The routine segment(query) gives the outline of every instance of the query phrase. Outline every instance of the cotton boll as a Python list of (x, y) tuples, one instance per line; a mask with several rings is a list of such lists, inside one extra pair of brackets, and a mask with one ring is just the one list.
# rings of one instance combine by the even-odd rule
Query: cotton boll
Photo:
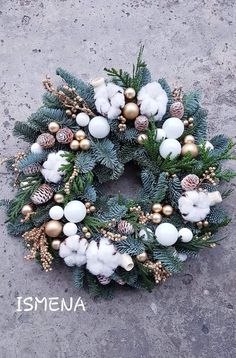
[(121, 108), (119, 107), (124, 107), (125, 103), (125, 99), (123, 94), (121, 93), (116, 93), (111, 99), (110, 101), (111, 105), (111, 106)]
[(67, 266), (72, 267), (76, 265), (76, 255), (77, 254), (73, 253), (71, 255), (64, 258), (64, 262), (65, 262)]
[(60, 182), (61, 178), (62, 178), (60, 174), (56, 171), (44, 169), (41, 169), (41, 172), (44, 177), (46, 181), (54, 183), (56, 183)]
[(66, 245), (72, 250), (77, 251), (79, 247), (79, 243), (80, 237), (79, 235), (74, 235), (69, 237), (64, 241), (66, 241)]
[(108, 95), (106, 85), (102, 85), (104, 86), (101, 86), (95, 89), (94, 90), (95, 95), (94, 96), (95, 100), (101, 98), (108, 98)]
[(101, 274), (104, 265), (102, 263), (97, 260), (88, 260), (87, 258), (87, 264), (86, 266), (87, 268), (92, 274), (97, 275)]
[(67, 246), (65, 242), (62, 242), (60, 246), (59, 252), (59, 256), (62, 258), (64, 258), (69, 255), (71, 254), (71, 249)]
[(156, 114), (158, 110), (158, 106), (157, 102), (153, 99), (151, 98), (147, 98), (141, 102), (140, 109), (140, 113), (147, 116), (151, 116)]
[(116, 252), (116, 251), (113, 244), (111, 244), (109, 240), (105, 238), (101, 238), (99, 245), (98, 255), (98, 259), (105, 262), (107, 256), (112, 255)]
[(43, 148), (37, 143), (33, 143), (31, 146), (31, 152), (35, 154), (41, 154), (43, 152)]
[(86, 262), (86, 256), (84, 255), (77, 254), (75, 260), (76, 267), (77, 265), (78, 267), (84, 265)]
[(98, 112), (105, 115), (107, 114), (109, 110), (111, 105), (110, 104), (107, 98), (100, 97), (95, 101), (95, 105)]
[(59, 182), (64, 174), (64, 172), (60, 171), (60, 169), (63, 165), (68, 163), (65, 157), (62, 156), (67, 152), (63, 151), (59, 151), (56, 153), (50, 153), (47, 158), (47, 160), (43, 163), (43, 167), (41, 171), (42, 174), (47, 181), (55, 183)]
[(107, 88), (107, 92), (108, 96), (110, 99), (115, 95), (118, 93), (123, 94), (124, 92), (123, 88), (111, 82), (109, 82), (106, 87)]
[(112, 119), (110, 120), (118, 118), (121, 113), (121, 109), (116, 107), (111, 106), (108, 112), (107, 111), (107, 115), (108, 119)]
[(85, 255), (87, 247), (88, 247), (88, 241), (85, 239), (81, 239), (79, 243), (78, 250), (78, 251), (81, 255)]
[(100, 274), (106, 277), (110, 277), (114, 272), (115, 271), (111, 268), (105, 265), (103, 265), (102, 270), (101, 268)]
[(86, 256), (88, 261), (90, 260), (95, 261), (93, 260), (97, 260), (98, 252), (98, 248), (97, 244), (93, 239), (89, 244), (87, 249), (86, 252)]

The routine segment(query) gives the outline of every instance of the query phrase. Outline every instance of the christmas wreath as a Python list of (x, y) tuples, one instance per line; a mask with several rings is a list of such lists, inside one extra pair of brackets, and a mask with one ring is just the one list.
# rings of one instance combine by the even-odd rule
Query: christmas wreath
[[(43, 82), (46, 91), (43, 97), (43, 105), (25, 122), (17, 122), (14, 129), (15, 134), (31, 144), (30, 150), (18, 153), (13, 157), (5, 160), (7, 167), (14, 172), (14, 186), (18, 192), (12, 200), (3, 200), (8, 218), (7, 223), (9, 234), (22, 237), (29, 251), (26, 260), (37, 259), (45, 271), (49, 271), (59, 263), (63, 263), (72, 268), (75, 284), (78, 288), (86, 285), (93, 296), (103, 295), (109, 297), (116, 286), (123, 285), (150, 290), (154, 285), (166, 280), (172, 274), (181, 270), (184, 261), (206, 247), (214, 248), (221, 239), (215, 235), (219, 228), (229, 223), (230, 219), (219, 203), (229, 194), (229, 190), (219, 191), (219, 183), (228, 181), (236, 175), (232, 170), (222, 168), (223, 161), (236, 158), (232, 155), (233, 141), (221, 134), (207, 141), (207, 112), (199, 105), (199, 91), (182, 94), (182, 88), (176, 88), (172, 91), (164, 79), (152, 80), (146, 64), (142, 59), (142, 47), (131, 75), (123, 70), (105, 69), (110, 81), (99, 77), (87, 84), (60, 68), (56, 71), (63, 81), (62, 86), (54, 87), (49, 77)], [(130, 162), (135, 163), (140, 180), (140, 189), (135, 198), (128, 198), (121, 194), (110, 196), (101, 191), (101, 183), (118, 180), (123, 173), (125, 165)]]

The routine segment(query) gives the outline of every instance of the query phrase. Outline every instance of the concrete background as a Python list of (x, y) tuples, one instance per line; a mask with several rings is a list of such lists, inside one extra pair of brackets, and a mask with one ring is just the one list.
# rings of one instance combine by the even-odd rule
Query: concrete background
[[(235, 112), (236, 98), (235, 75), (235, 46), (234, 0), (160, 0), (125, 0), (121, 1), (87, 0), (0, 0), (0, 47), (1, 73), (0, 80), (1, 102), (1, 124), (2, 156), (10, 155), (25, 145), (21, 142), (16, 142), (11, 133), (15, 120), (23, 120), (40, 105), (42, 90), (41, 81), (46, 73), (53, 75), (57, 65), (63, 66), (86, 80), (102, 74), (103, 66), (121, 67), (129, 69), (141, 41), (145, 44), (145, 57), (155, 78), (165, 77), (171, 85), (183, 85), (185, 90), (194, 86), (204, 90), (203, 104), (209, 111), (210, 134), (221, 132), (235, 137)], [(1, 329), (0, 358), (71, 358), (82, 357), (147, 358), (158, 357), (165, 358), (182, 357), (212, 358), (236, 356), (235, 327), (236, 292), (235, 285), (236, 256), (235, 251), (235, 222), (222, 233), (227, 239), (220, 248), (203, 252), (199, 260), (187, 262), (183, 273), (172, 278), (150, 294), (142, 291), (121, 290), (111, 302), (93, 302), (83, 290), (73, 289), (69, 270), (65, 269), (47, 274), (43, 273), (35, 263), (26, 263), (23, 258), (25, 252), (21, 241), (7, 236), (4, 226), (4, 218), (1, 213), (0, 311), (0, 325)], [(61, 297), (67, 298), (81, 296), (86, 305), (86, 312), (22, 312), (16, 313), (16, 296)], [(1, 196), (8, 197), (13, 195), (8, 186), (10, 179), (1, 167)], [(234, 218), (235, 193), (226, 203)]]

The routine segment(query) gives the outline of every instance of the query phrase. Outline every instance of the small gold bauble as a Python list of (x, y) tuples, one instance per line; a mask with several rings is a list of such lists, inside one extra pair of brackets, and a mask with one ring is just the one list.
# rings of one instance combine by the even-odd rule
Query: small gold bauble
[(91, 238), (91, 234), (92, 233), (89, 232), (85, 233), (85, 238), (87, 238), (87, 239)]
[(210, 224), (209, 223), (206, 219), (204, 222), (203, 220), (203, 226), (206, 227)]
[(166, 216), (171, 216), (173, 212), (173, 210), (172, 206), (168, 205), (164, 205), (162, 209), (163, 214)]
[(184, 142), (185, 144), (190, 143), (194, 143), (195, 142), (195, 138), (191, 135), (188, 135), (184, 138)]
[(137, 141), (139, 144), (143, 144), (144, 141), (148, 139), (148, 136), (145, 134), (141, 134), (137, 137)]
[(146, 261), (148, 257), (147, 258), (147, 253), (146, 252), (142, 252), (142, 253), (136, 256), (136, 259), (140, 262), (145, 262)]
[(61, 242), (59, 239), (54, 239), (51, 244), (51, 247), (55, 250), (59, 250)]
[(85, 205), (86, 208), (88, 208), (92, 205), (91, 204), (90, 202), (86, 202)]
[(88, 232), (88, 228), (87, 227), (83, 227), (82, 230), (83, 233), (87, 233)]
[(194, 158), (198, 156), (198, 148), (196, 144), (192, 143), (186, 143), (188, 144), (184, 144), (183, 148), (182, 146), (181, 154), (183, 155), (187, 155), (189, 153), (192, 155), (190, 156)]
[(80, 147), (80, 142), (77, 140), (72, 140), (71, 144), (70, 142), (70, 147), (73, 151), (77, 151)]
[(21, 213), (26, 216), (27, 215), (31, 214), (33, 211), (33, 209), (31, 205), (27, 204), (28, 205), (24, 205), (21, 210)]
[(59, 124), (57, 122), (53, 121), (54, 122), (50, 122), (48, 126), (48, 130), (52, 133), (56, 133), (60, 128)]
[(50, 221), (46, 223), (45, 228), (45, 233), (50, 237), (58, 237), (62, 231), (62, 224), (58, 221), (54, 220), (50, 220)]
[(91, 145), (89, 140), (85, 138), (86, 139), (82, 139), (80, 142), (80, 148), (85, 151), (90, 149), (90, 147)]
[(64, 195), (60, 193), (56, 193), (54, 196), (54, 201), (57, 203), (63, 203), (64, 201)]
[(158, 213), (153, 213), (151, 217), (153, 223), (155, 224), (159, 224), (161, 222), (162, 218), (162, 216)]
[(80, 141), (86, 138), (86, 133), (82, 130), (78, 130), (75, 134), (75, 138), (79, 141)]
[(191, 117), (189, 117), (188, 120), (189, 123), (193, 123), (194, 119)]
[(184, 126), (188, 126), (189, 123), (188, 120), (184, 120), (183, 122)]
[(129, 103), (128, 103), (124, 106), (123, 110), (123, 114), (126, 119), (132, 120), (136, 119), (136, 118), (139, 114), (139, 108), (136, 103), (131, 102)]
[(198, 221), (200, 222), (197, 222), (197, 226), (198, 228), (202, 228), (203, 226), (203, 225), (202, 221)]
[(127, 88), (124, 93), (126, 98), (130, 100), (134, 98), (136, 96), (136, 92), (135, 89), (134, 89), (130, 87), (131, 88)]
[(96, 209), (94, 205), (90, 206), (89, 210), (90, 208), (90, 212), (92, 212), (92, 213), (96, 211)]
[(162, 205), (159, 203), (154, 203), (152, 207), (152, 211), (155, 213), (160, 213), (162, 210)]

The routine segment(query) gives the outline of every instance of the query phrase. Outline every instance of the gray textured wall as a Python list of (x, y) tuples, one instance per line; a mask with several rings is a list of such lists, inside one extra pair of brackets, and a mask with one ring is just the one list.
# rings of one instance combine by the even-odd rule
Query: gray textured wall
[[(235, 71), (235, 24), (233, 20), (234, 0), (170, 0), (166, 1), (142, 0), (107, 1), (103, 0), (0, 0), (0, 49), (1, 73), (0, 80), (1, 102), (1, 124), (2, 154), (11, 155), (25, 144), (12, 138), (11, 131), (16, 120), (23, 120), (40, 105), (42, 90), (41, 81), (46, 73), (54, 74), (55, 68), (60, 65), (87, 80), (101, 74), (105, 65), (129, 69), (136, 55), (140, 40), (145, 44), (145, 57), (155, 77), (165, 77), (171, 85), (183, 85), (185, 90), (194, 86), (204, 90), (203, 104), (209, 111), (209, 130), (211, 135), (221, 131), (235, 137), (235, 107), (236, 102)], [(235, 327), (235, 273), (236, 265), (234, 223), (222, 233), (228, 238), (220, 248), (203, 252), (199, 260), (187, 262), (184, 273), (174, 277), (150, 294), (142, 291), (120, 290), (113, 301), (94, 303), (83, 290), (78, 291), (73, 288), (69, 271), (65, 269), (46, 274), (34, 263), (28, 263), (23, 260), (24, 250), (21, 241), (7, 236), (2, 216), (1, 221), (2, 233), (0, 243), (1, 251), (0, 274), (0, 325), (1, 329), (0, 358), (39, 358), (112, 357), (118, 358), (155, 357), (167, 358), (180, 357), (215, 358), (236, 356)], [(87, 308), (86, 312), (68, 313), (48, 312), (16, 312), (16, 296), (61, 297), (82, 296)], [(10, 179), (1, 167), (1, 196), (7, 197), (14, 195), (8, 187)], [(225, 204), (234, 216), (235, 194)]]

